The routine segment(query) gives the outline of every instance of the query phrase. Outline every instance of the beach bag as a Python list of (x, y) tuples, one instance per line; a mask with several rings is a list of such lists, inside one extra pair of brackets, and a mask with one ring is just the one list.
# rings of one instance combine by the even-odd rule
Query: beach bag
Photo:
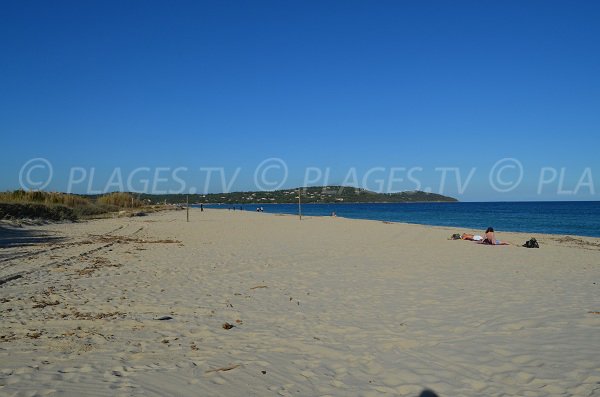
[(453, 234), (451, 237), (452, 240), (459, 240), (461, 239), (461, 235), (459, 234)]
[(536, 239), (534, 238), (529, 239), (531, 240), (526, 241), (523, 245), (523, 247), (530, 248), (539, 248), (539, 245)]

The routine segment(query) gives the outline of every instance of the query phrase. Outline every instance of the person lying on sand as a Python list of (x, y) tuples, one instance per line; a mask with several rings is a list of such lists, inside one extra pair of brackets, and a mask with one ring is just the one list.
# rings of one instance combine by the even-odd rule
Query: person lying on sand
[(509, 243), (498, 240), (495, 237), (495, 233), (493, 227), (488, 227), (485, 233), (485, 240), (484, 238), (481, 242), (482, 244), (495, 245), (509, 245)]
[(479, 241), (483, 240), (483, 237), (479, 235), (470, 234), (466, 233), (464, 233), (461, 235), (461, 239), (464, 240), (475, 241)]

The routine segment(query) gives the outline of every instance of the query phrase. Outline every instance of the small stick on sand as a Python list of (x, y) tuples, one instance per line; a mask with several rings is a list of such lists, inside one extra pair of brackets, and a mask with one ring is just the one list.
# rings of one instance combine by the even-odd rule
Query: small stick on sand
[(258, 289), (263, 288), (268, 288), (268, 286), (266, 285), (258, 285), (260, 286), (251, 287), (250, 290)]
[(231, 365), (226, 367), (222, 367), (214, 369), (207, 370), (205, 373), (219, 372), (223, 372), (232, 370), (241, 366), (240, 364), (234, 364), (236, 365)]

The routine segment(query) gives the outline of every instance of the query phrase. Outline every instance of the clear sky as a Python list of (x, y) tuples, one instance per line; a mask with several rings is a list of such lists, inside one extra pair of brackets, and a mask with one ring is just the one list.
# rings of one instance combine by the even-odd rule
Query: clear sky
[[(137, 190), (205, 191), (244, 190), (266, 187), (352, 183), (373, 190), (391, 191), (420, 189), (441, 192), (466, 201), (600, 199), (600, 1), (270, 1), (95, 1), (3, 1), (0, 14), (0, 133), (2, 137), (0, 190), (13, 189), (30, 182), (42, 185), (44, 169), (22, 169), (29, 160), (43, 157), (53, 168), (46, 189), (84, 193), (90, 190), (112, 190), (129, 182)], [(222, 167), (225, 185), (219, 172), (206, 170), (210, 167)]]

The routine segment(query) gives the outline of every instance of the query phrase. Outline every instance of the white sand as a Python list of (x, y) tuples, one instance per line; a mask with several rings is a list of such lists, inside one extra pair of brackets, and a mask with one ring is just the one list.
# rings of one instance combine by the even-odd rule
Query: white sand
[[(484, 246), (469, 242), (446, 240), (450, 234), (467, 230), (331, 218), (304, 218), (245, 212), (194, 209), (187, 224), (184, 211), (147, 216), (28, 228), (23, 232), (41, 231), (64, 240), (45, 242), (41, 236), (33, 238), (34, 245), (0, 248), (0, 278), (23, 271), (22, 277), (0, 285), (0, 395), (288, 396), (373, 396), (388, 395), (417, 396), (427, 387), (442, 396), (600, 396), (600, 240), (588, 238), (559, 240), (561, 236), (537, 236), (541, 249)], [(531, 236), (498, 232), (498, 238), (521, 244)], [(226, 321), (237, 326), (226, 331), (222, 326)], [(173, 320), (155, 320), (168, 314)], [(168, 239), (181, 242), (155, 242)]]

